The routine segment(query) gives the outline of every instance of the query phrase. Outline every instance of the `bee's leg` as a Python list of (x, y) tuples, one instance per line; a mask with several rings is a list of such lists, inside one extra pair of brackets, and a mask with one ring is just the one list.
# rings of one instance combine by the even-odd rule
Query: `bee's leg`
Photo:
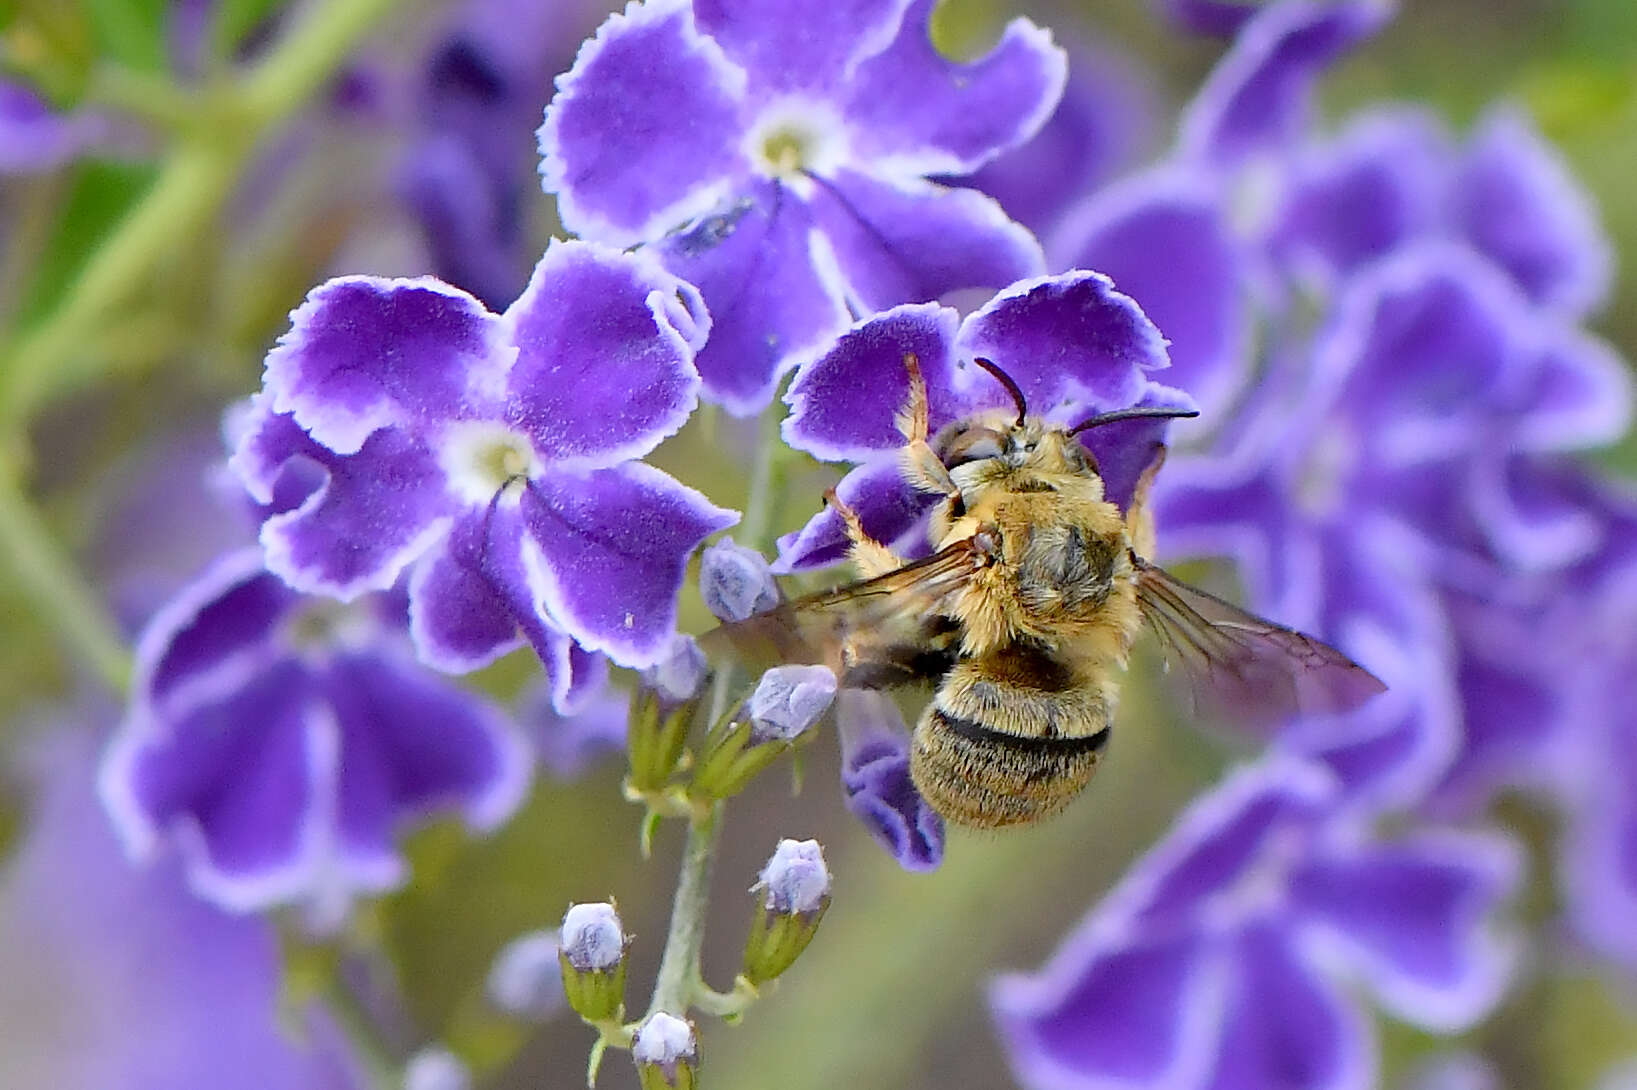
[(1126, 517), (1127, 536), (1133, 550), (1142, 558), (1153, 558), (1156, 544), (1154, 521), (1148, 506), (1148, 500), (1152, 482), (1165, 461), (1167, 449), (1163, 443), (1156, 443), (1152, 458), (1139, 476)]
[(871, 537), (864, 527), (856, 511), (839, 499), (832, 487), (824, 492), (824, 498), (843, 521), (850, 544), (849, 557), (859, 571), (861, 577), (867, 579), (894, 571), (904, 566), (906, 562), (891, 551), (889, 547)]
[(960, 491), (942, 462), (928, 442), (929, 410), (926, 383), (915, 353), (906, 353), (904, 360), (909, 379), (909, 398), (896, 417), (897, 426), (907, 441), (900, 454), (901, 470), (906, 480), (921, 491), (944, 496), (952, 506), (952, 513), (956, 518), (961, 514)]

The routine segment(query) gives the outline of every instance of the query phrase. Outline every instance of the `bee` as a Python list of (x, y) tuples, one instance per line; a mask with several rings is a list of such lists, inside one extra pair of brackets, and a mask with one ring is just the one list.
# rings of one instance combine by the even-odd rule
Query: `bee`
[(862, 581), (789, 602), (705, 636), (706, 653), (730, 655), (754, 667), (784, 662), (825, 663), (847, 687), (880, 688), (931, 682), (935, 691), (913, 730), (911, 776), (925, 799), (950, 821), (983, 829), (1030, 823), (1058, 813), (1086, 787), (1107, 745), (1130, 649), (1146, 622), (1212, 705), (1241, 719), (1270, 722), (1298, 713), (1333, 713), (1353, 708), (1386, 688), (1377, 678), (1326, 643), (1252, 614), (1176, 579), (1146, 559), (1154, 549), (1146, 496), (1165, 455), (1158, 443), (1125, 512), (1108, 500), (1098, 464), (1078, 435), (1120, 420), (1198, 415), (1159, 407), (1105, 412), (1066, 429), (1030, 415), (1021, 387), (990, 359), (973, 360), (1005, 387), (1015, 405), (951, 424), (929, 439), (926, 386), (915, 357), (909, 354), (910, 397), (898, 417), (901, 468), (910, 484), (937, 497), (930, 517), (931, 556), (907, 562), (867, 534), (858, 517), (830, 491), (825, 496), (842, 518)]

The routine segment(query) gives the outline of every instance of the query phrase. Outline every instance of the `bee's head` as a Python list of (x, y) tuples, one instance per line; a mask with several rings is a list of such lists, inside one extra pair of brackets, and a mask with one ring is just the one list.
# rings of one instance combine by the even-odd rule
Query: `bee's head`
[(1023, 469), (1046, 474), (1098, 472), (1095, 458), (1076, 436), (1099, 425), (1137, 418), (1170, 418), (1198, 416), (1197, 410), (1181, 410), (1159, 407), (1133, 407), (1095, 415), (1068, 429), (1053, 426), (1038, 418), (1029, 416), (1023, 392), (1014, 379), (989, 359), (974, 357), (974, 363), (995, 377), (1009, 391), (1016, 408), (1015, 416), (1005, 410), (993, 410), (949, 426), (934, 442), (935, 450), (950, 470), (977, 462), (996, 461), (997, 467), (1013, 471)]

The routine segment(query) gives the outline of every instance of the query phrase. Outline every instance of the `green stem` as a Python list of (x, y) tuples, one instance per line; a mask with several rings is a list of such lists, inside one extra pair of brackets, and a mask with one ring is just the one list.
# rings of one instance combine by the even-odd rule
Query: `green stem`
[(402, 1066), (371, 1013), (359, 997), (343, 978), (338, 968), (331, 975), (323, 992), (325, 1008), (344, 1037), (363, 1070), (371, 1090), (397, 1090), (402, 1081)]
[(74, 564), (55, 541), (37, 507), (26, 497), (13, 466), (0, 464), (0, 551), (8, 560), (19, 589), (33, 601), (39, 616), (55, 626), (66, 644), (76, 651), (110, 688), (122, 693), (129, 681), (130, 661), (117, 626), (95, 593), (81, 579)]
[(716, 802), (707, 809), (700, 810), (690, 822), (665, 946), (648, 1014), (665, 1011), (683, 1018), (687, 1015), (700, 974), (700, 955), (704, 934), (709, 892), (709, 875), (720, 830), (725, 803)]
[(177, 144), (148, 193), (92, 255), (70, 292), (10, 354), (0, 386), (0, 414), (12, 434), (18, 433), (49, 394), (93, 373), (100, 365), (79, 352), (109, 313), (147, 282), (163, 258), (199, 235), (221, 207), (263, 135), (305, 105), (322, 87), (366, 32), (388, 13), (403, 10), (402, 0), (330, 0), (312, 7), (309, 18), (297, 27), (236, 87), (222, 94), (220, 112), (182, 130)]
[(762, 549), (770, 528), (778, 479), (781, 475), (783, 445), (780, 433), (779, 403), (775, 402), (774, 406), (764, 413), (759, 422), (758, 443), (743, 520), (739, 528), (740, 543), (751, 548)]

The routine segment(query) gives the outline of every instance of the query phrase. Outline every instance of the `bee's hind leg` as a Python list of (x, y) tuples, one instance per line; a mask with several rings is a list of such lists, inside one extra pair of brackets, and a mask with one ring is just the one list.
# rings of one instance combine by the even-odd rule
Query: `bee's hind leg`
[(850, 543), (849, 558), (857, 568), (862, 578), (871, 578), (894, 571), (904, 566), (906, 561), (899, 557), (886, 545), (873, 538), (864, 527), (858, 513), (838, 497), (834, 488), (825, 490), (824, 498), (842, 520)]
[(897, 415), (896, 423), (906, 442), (900, 453), (900, 467), (905, 479), (920, 491), (943, 496), (950, 505), (952, 516), (962, 515), (961, 493), (945, 466), (928, 442), (929, 410), (926, 383), (915, 353), (905, 353), (904, 360), (909, 379), (908, 399)]

